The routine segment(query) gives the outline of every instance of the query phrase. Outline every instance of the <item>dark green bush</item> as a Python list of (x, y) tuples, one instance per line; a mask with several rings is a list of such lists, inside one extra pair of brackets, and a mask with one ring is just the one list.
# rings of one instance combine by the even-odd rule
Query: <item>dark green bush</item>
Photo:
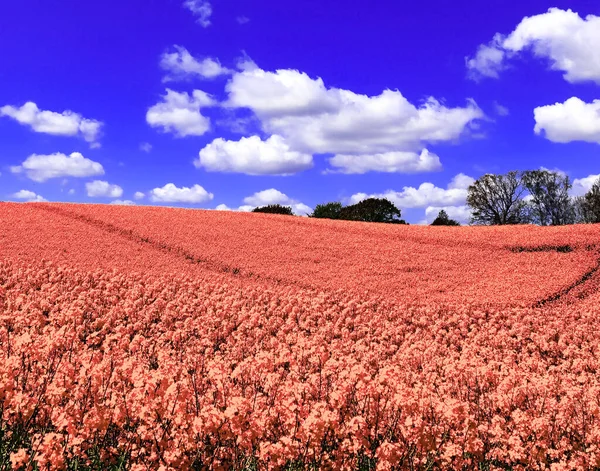
[(407, 224), (401, 218), (401, 211), (391, 202), (384, 198), (368, 198), (356, 204), (344, 207), (340, 211), (339, 219), (368, 222), (379, 222), (386, 223)]
[(309, 217), (320, 218), (335, 219), (339, 219), (342, 208), (342, 204), (338, 202), (331, 202), (324, 204), (318, 204), (315, 208), (313, 212)]
[(291, 207), (287, 206), (283, 206), (279, 204), (272, 204), (274, 205), (269, 205), (261, 207), (254, 208), (251, 212), (260, 213), (279, 214), (290, 215), (294, 215)]

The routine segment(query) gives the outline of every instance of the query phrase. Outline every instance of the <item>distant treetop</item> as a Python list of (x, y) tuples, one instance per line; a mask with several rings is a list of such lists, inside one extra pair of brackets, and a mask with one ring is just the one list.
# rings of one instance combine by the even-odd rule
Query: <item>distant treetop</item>
[(451, 219), (448, 215), (445, 210), (441, 210), (436, 218), (431, 224), (433, 226), (460, 226), (460, 224), (455, 220)]
[(254, 208), (251, 212), (260, 213), (279, 214), (290, 215), (294, 215), (291, 206), (283, 206), (279, 204), (270, 205)]

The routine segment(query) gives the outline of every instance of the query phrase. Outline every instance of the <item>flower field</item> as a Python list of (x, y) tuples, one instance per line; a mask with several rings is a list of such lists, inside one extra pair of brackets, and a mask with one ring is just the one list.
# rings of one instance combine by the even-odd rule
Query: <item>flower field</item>
[(600, 230), (593, 225), (558, 227), (433, 228), (319, 220), (270, 215), (144, 207), (0, 203), (0, 469), (237, 469), (379, 469), (600, 470)]

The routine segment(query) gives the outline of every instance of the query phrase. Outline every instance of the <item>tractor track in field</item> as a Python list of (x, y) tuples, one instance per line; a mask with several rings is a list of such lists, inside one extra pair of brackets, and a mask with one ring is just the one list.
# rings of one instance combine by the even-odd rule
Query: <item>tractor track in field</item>
[(73, 212), (66, 209), (44, 204), (34, 204), (36, 208), (68, 218), (119, 236), (133, 242), (176, 257), (180, 258), (193, 265), (198, 265), (210, 271), (221, 273), (227, 273), (235, 277), (258, 281), (267, 281), (275, 284), (279, 286), (284, 285), (293, 286), (314, 291), (315, 287), (298, 283), (283, 279), (270, 277), (256, 274), (252, 272), (246, 272), (239, 268), (230, 266), (224, 263), (217, 262), (213, 260), (201, 258), (185, 249), (181, 247), (175, 246), (162, 241), (153, 239), (148, 236), (141, 235), (133, 230), (124, 228), (111, 223)]
[(595, 279), (600, 277), (600, 251), (596, 246), (592, 246), (587, 248), (590, 250), (595, 249), (596, 255), (596, 264), (592, 268), (588, 270), (576, 280), (569, 285), (555, 293), (539, 300), (534, 303), (532, 307), (537, 308), (545, 307), (554, 303), (568, 302), (569, 303), (584, 299), (594, 293), (596, 290), (591, 282)]
[[(117, 235), (140, 245), (180, 258), (193, 265), (199, 265), (208, 270), (218, 273), (228, 273), (235, 277), (258, 281), (266, 281), (278, 285), (291, 286), (313, 291), (317, 289), (313, 286), (278, 278), (266, 276), (244, 271), (240, 268), (232, 267), (224, 263), (202, 258), (184, 248), (166, 243), (140, 234), (131, 229), (127, 229), (108, 222), (73, 212), (61, 207), (32, 203), (38, 209), (52, 213), (92, 226), (109, 233)], [(600, 278), (600, 246), (587, 246), (587, 250), (594, 250), (597, 258), (596, 264), (571, 284), (552, 294), (533, 303), (530, 307), (539, 308), (563, 302), (572, 303), (587, 297), (597, 291), (593, 288), (586, 288), (596, 277)]]

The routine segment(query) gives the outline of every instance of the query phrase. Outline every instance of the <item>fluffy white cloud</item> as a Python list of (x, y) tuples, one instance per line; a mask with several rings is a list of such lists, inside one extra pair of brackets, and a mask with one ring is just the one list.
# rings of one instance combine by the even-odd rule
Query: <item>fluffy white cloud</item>
[(167, 93), (163, 97), (163, 102), (157, 104), (149, 108), (146, 115), (147, 122), (150, 126), (161, 128), (165, 132), (171, 132), (178, 137), (192, 136), (199, 136), (205, 134), (210, 128), (210, 120), (200, 113), (200, 108), (215, 105), (214, 100), (205, 92), (198, 90), (194, 90), (191, 96), (184, 92), (179, 93), (167, 88)]
[(31, 191), (27, 190), (20, 190), (12, 195), (12, 197), (17, 199), (24, 200), (28, 202), (46, 202), (47, 200), (41, 196)]
[(551, 141), (561, 143), (565, 143), (575, 141), (582, 141), (596, 143), (600, 143), (600, 100), (595, 100), (591, 103), (586, 103), (576, 97), (572, 97), (562, 103), (534, 108), (534, 116), (536, 124), (534, 130), (536, 134), (542, 134)]
[(269, 205), (278, 204), (291, 207), (294, 214), (301, 215), (306, 215), (312, 212), (312, 208), (296, 200), (289, 197), (285, 194), (275, 189), (271, 188), (271, 189), (264, 190), (247, 197), (242, 201), (246, 204), (237, 210), (247, 210), (244, 208), (254, 209), (252, 208)]
[(152, 146), (150, 143), (144, 142), (140, 144), (140, 150), (147, 153), (151, 152), (152, 148)]
[(469, 224), (471, 216), (471, 211), (469, 207), (465, 205), (459, 206), (428, 206), (425, 211), (425, 222), (430, 225), (435, 219), (438, 215), (441, 210), (445, 210), (450, 218), (455, 220), (463, 225)]
[(404, 152), (400, 151), (366, 155), (359, 155), (337, 154), (329, 160), (331, 166), (337, 168), (340, 172), (350, 174), (363, 174), (370, 171), (383, 172), (411, 173), (426, 172), (441, 170), (442, 167), (438, 156), (425, 149), (419, 153), (413, 152)]
[(61, 153), (57, 153), (49, 155), (42, 155), (34, 154), (30, 156), (19, 166), (14, 166), (10, 168), (13, 173), (24, 173), (30, 179), (38, 182), (42, 182), (53, 178), (70, 177), (87, 177), (100, 175), (104, 175), (104, 170), (101, 164), (86, 158), (80, 153), (74, 152), (68, 156)]
[(355, 193), (349, 199), (349, 203), (354, 204), (368, 198), (386, 198), (395, 204), (398, 208), (415, 208), (432, 206), (439, 207), (457, 206), (465, 204), (469, 186), (476, 180), (462, 173), (455, 176), (448, 185), (446, 189), (440, 188), (429, 182), (422, 183), (418, 188), (410, 187), (405, 187), (400, 191), (389, 190), (383, 193), (377, 194)]
[(231, 71), (220, 64), (218, 60), (213, 59), (209, 57), (199, 60), (194, 57), (183, 47), (175, 45), (172, 52), (166, 52), (161, 56), (160, 67), (168, 73), (163, 79), (163, 82), (177, 80), (182, 80), (196, 76), (207, 79), (211, 79), (221, 75), (229, 74)]
[(153, 202), (188, 203), (200, 203), (211, 200), (213, 199), (214, 195), (208, 192), (200, 185), (196, 184), (191, 187), (185, 187), (179, 188), (171, 182), (160, 188), (156, 188), (150, 191), (150, 200)]
[(467, 61), (467, 66), (472, 77), (482, 76), (497, 77), (499, 71), (506, 67), (506, 59), (530, 49), (537, 58), (549, 59), (551, 69), (562, 71), (565, 80), (572, 83), (586, 81), (593, 81), (600, 84), (600, 48), (596, 47), (600, 42), (600, 16), (590, 15), (582, 18), (574, 11), (551, 8), (545, 13), (524, 18), (508, 36), (497, 34), (489, 45), (480, 46), (475, 56)]
[(100, 197), (119, 198), (123, 195), (123, 190), (120, 186), (103, 181), (99, 180), (96, 180), (92, 182), (86, 183), (86, 189), (88, 197)]
[(115, 200), (109, 203), (112, 205), (117, 205), (130, 206), (135, 205), (137, 204), (133, 201), (129, 200)]
[(499, 78), (499, 72), (505, 68), (504, 59), (505, 61), (505, 52), (502, 47), (503, 36), (496, 34), (491, 42), (486, 45), (480, 45), (474, 57), (465, 59), (470, 78), (477, 80), (482, 77), (488, 77)]
[(250, 20), (248, 17), (244, 16), (240, 16), (236, 17), (237, 24), (245, 24), (249, 22)]
[(385, 90), (378, 96), (359, 95), (349, 90), (326, 88), (321, 78), (313, 79), (306, 74), (295, 70), (264, 71), (251, 63), (245, 63), (232, 77), (226, 87), (228, 98), (225, 106), (251, 109), (259, 119), (265, 132), (282, 136), (292, 149), (309, 153), (357, 154), (370, 155), (380, 153), (403, 151), (421, 151), (425, 142), (451, 141), (457, 139), (474, 120), (484, 117), (482, 112), (472, 100), (464, 108), (448, 108), (433, 98), (429, 98), (424, 104), (418, 107), (410, 103), (399, 91)]
[(248, 212), (252, 211), (254, 208), (254, 206), (248, 205), (244, 205), (240, 206), (237, 208), (231, 208), (224, 204), (219, 204), (215, 209), (215, 210), (220, 211), (231, 211)]
[(196, 18), (196, 22), (203, 27), (208, 27), (211, 23), (210, 18), (212, 14), (212, 6), (208, 1), (204, 0), (186, 0), (183, 4), (184, 7), (192, 12), (192, 13)]
[(245, 173), (251, 175), (288, 175), (308, 169), (313, 165), (312, 155), (291, 150), (289, 146), (281, 136), (274, 135), (264, 141), (257, 136), (242, 138), (238, 141), (227, 141), (221, 138), (216, 139), (201, 150), (198, 159), (193, 162), (196, 167), (203, 167), (209, 171)]
[(134, 199), (139, 200), (143, 199), (145, 196), (146, 195), (142, 192), (138, 192), (140, 191), (134, 193)]
[(28, 102), (19, 108), (13, 106), (7, 105), (0, 108), (0, 116), (6, 116), (14, 119), (21, 124), (30, 126), (33, 131), (46, 134), (68, 136), (79, 136), (95, 146), (98, 146), (97, 142), (102, 124), (100, 121), (84, 118), (80, 114), (67, 110), (61, 113), (39, 109), (35, 102)]
[(596, 181), (600, 178), (600, 174), (593, 174), (586, 177), (578, 179), (573, 179), (573, 185), (571, 191), (571, 195), (576, 196), (581, 196), (586, 194), (591, 188)]
[(233, 107), (242, 107), (251, 109), (261, 117), (280, 117), (290, 115), (312, 115), (327, 112), (335, 112), (339, 107), (338, 89), (333, 89), (328, 92), (321, 78), (312, 79), (305, 73), (294, 70), (283, 69), (272, 72), (265, 71), (251, 63), (244, 63), (241, 71), (235, 74), (225, 87), (229, 97), (227, 104)]

